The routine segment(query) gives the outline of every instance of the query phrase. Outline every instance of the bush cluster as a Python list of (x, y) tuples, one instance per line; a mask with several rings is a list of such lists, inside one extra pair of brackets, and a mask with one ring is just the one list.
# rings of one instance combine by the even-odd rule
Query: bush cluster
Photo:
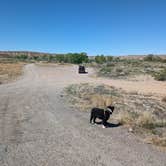
[(155, 80), (162, 81), (166, 81), (166, 69), (164, 69), (160, 71), (155, 73), (153, 76), (154, 76)]
[(38, 55), (34, 56), (22, 55), (18, 55), (15, 57), (17, 60), (24, 61), (43, 61), (54, 62), (67, 63), (80, 64), (84, 62), (88, 62), (88, 57), (86, 53), (69, 53), (67, 54), (62, 54), (50, 55), (36, 56)]
[(166, 62), (166, 60), (161, 58), (161, 57), (153, 55), (154, 54), (150, 54), (146, 56), (145, 56), (143, 60), (145, 61), (154, 62)]
[(99, 64), (103, 64), (104, 63), (113, 61), (113, 56), (106, 56), (102, 55), (99, 55), (95, 56), (95, 57), (94, 61)]

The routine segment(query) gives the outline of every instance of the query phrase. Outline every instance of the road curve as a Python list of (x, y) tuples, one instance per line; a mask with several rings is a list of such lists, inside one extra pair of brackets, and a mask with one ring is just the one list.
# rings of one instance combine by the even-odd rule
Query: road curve
[(61, 95), (64, 87), (69, 84), (83, 82), (93, 82), (94, 80), (86, 75), (78, 75), (75, 66), (70, 66), (44, 67), (31, 64), (25, 67), (25, 73), (23, 77), (16, 82), (0, 86), (0, 166), (74, 166), (72, 165), (81, 166), (166, 166), (166, 153), (158, 151), (152, 146), (139, 141), (132, 133), (128, 133), (124, 127), (115, 127), (104, 129), (99, 126), (94, 126), (89, 124), (89, 114), (73, 110), (66, 105), (62, 96)]

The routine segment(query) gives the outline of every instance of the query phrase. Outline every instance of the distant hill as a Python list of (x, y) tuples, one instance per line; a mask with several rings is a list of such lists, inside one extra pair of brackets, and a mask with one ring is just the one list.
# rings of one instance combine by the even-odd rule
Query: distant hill
[(8, 58), (20, 55), (28, 55), (29, 57), (36, 56), (41, 56), (50, 55), (54, 55), (56, 54), (46, 53), (38, 52), (24, 51), (0, 51), (0, 57), (4, 58)]

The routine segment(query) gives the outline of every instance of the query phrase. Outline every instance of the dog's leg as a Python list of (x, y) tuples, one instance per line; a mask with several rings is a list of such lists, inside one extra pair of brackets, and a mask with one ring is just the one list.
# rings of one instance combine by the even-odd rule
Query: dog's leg
[(102, 125), (103, 124), (102, 128), (106, 128), (106, 122), (105, 117), (102, 121)]
[(95, 125), (96, 121), (95, 122), (96, 118), (96, 117), (93, 118), (93, 122)]
[(93, 116), (91, 112), (90, 121), (91, 124), (92, 122)]

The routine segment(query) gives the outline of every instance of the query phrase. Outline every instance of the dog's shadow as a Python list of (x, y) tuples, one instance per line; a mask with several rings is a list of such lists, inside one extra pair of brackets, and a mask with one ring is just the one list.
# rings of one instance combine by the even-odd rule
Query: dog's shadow
[[(107, 128), (111, 128), (118, 127), (122, 125), (121, 123), (111, 123), (107, 122), (106, 126)], [(100, 122), (96, 122), (96, 124), (101, 125), (102, 125), (102, 121)]]

